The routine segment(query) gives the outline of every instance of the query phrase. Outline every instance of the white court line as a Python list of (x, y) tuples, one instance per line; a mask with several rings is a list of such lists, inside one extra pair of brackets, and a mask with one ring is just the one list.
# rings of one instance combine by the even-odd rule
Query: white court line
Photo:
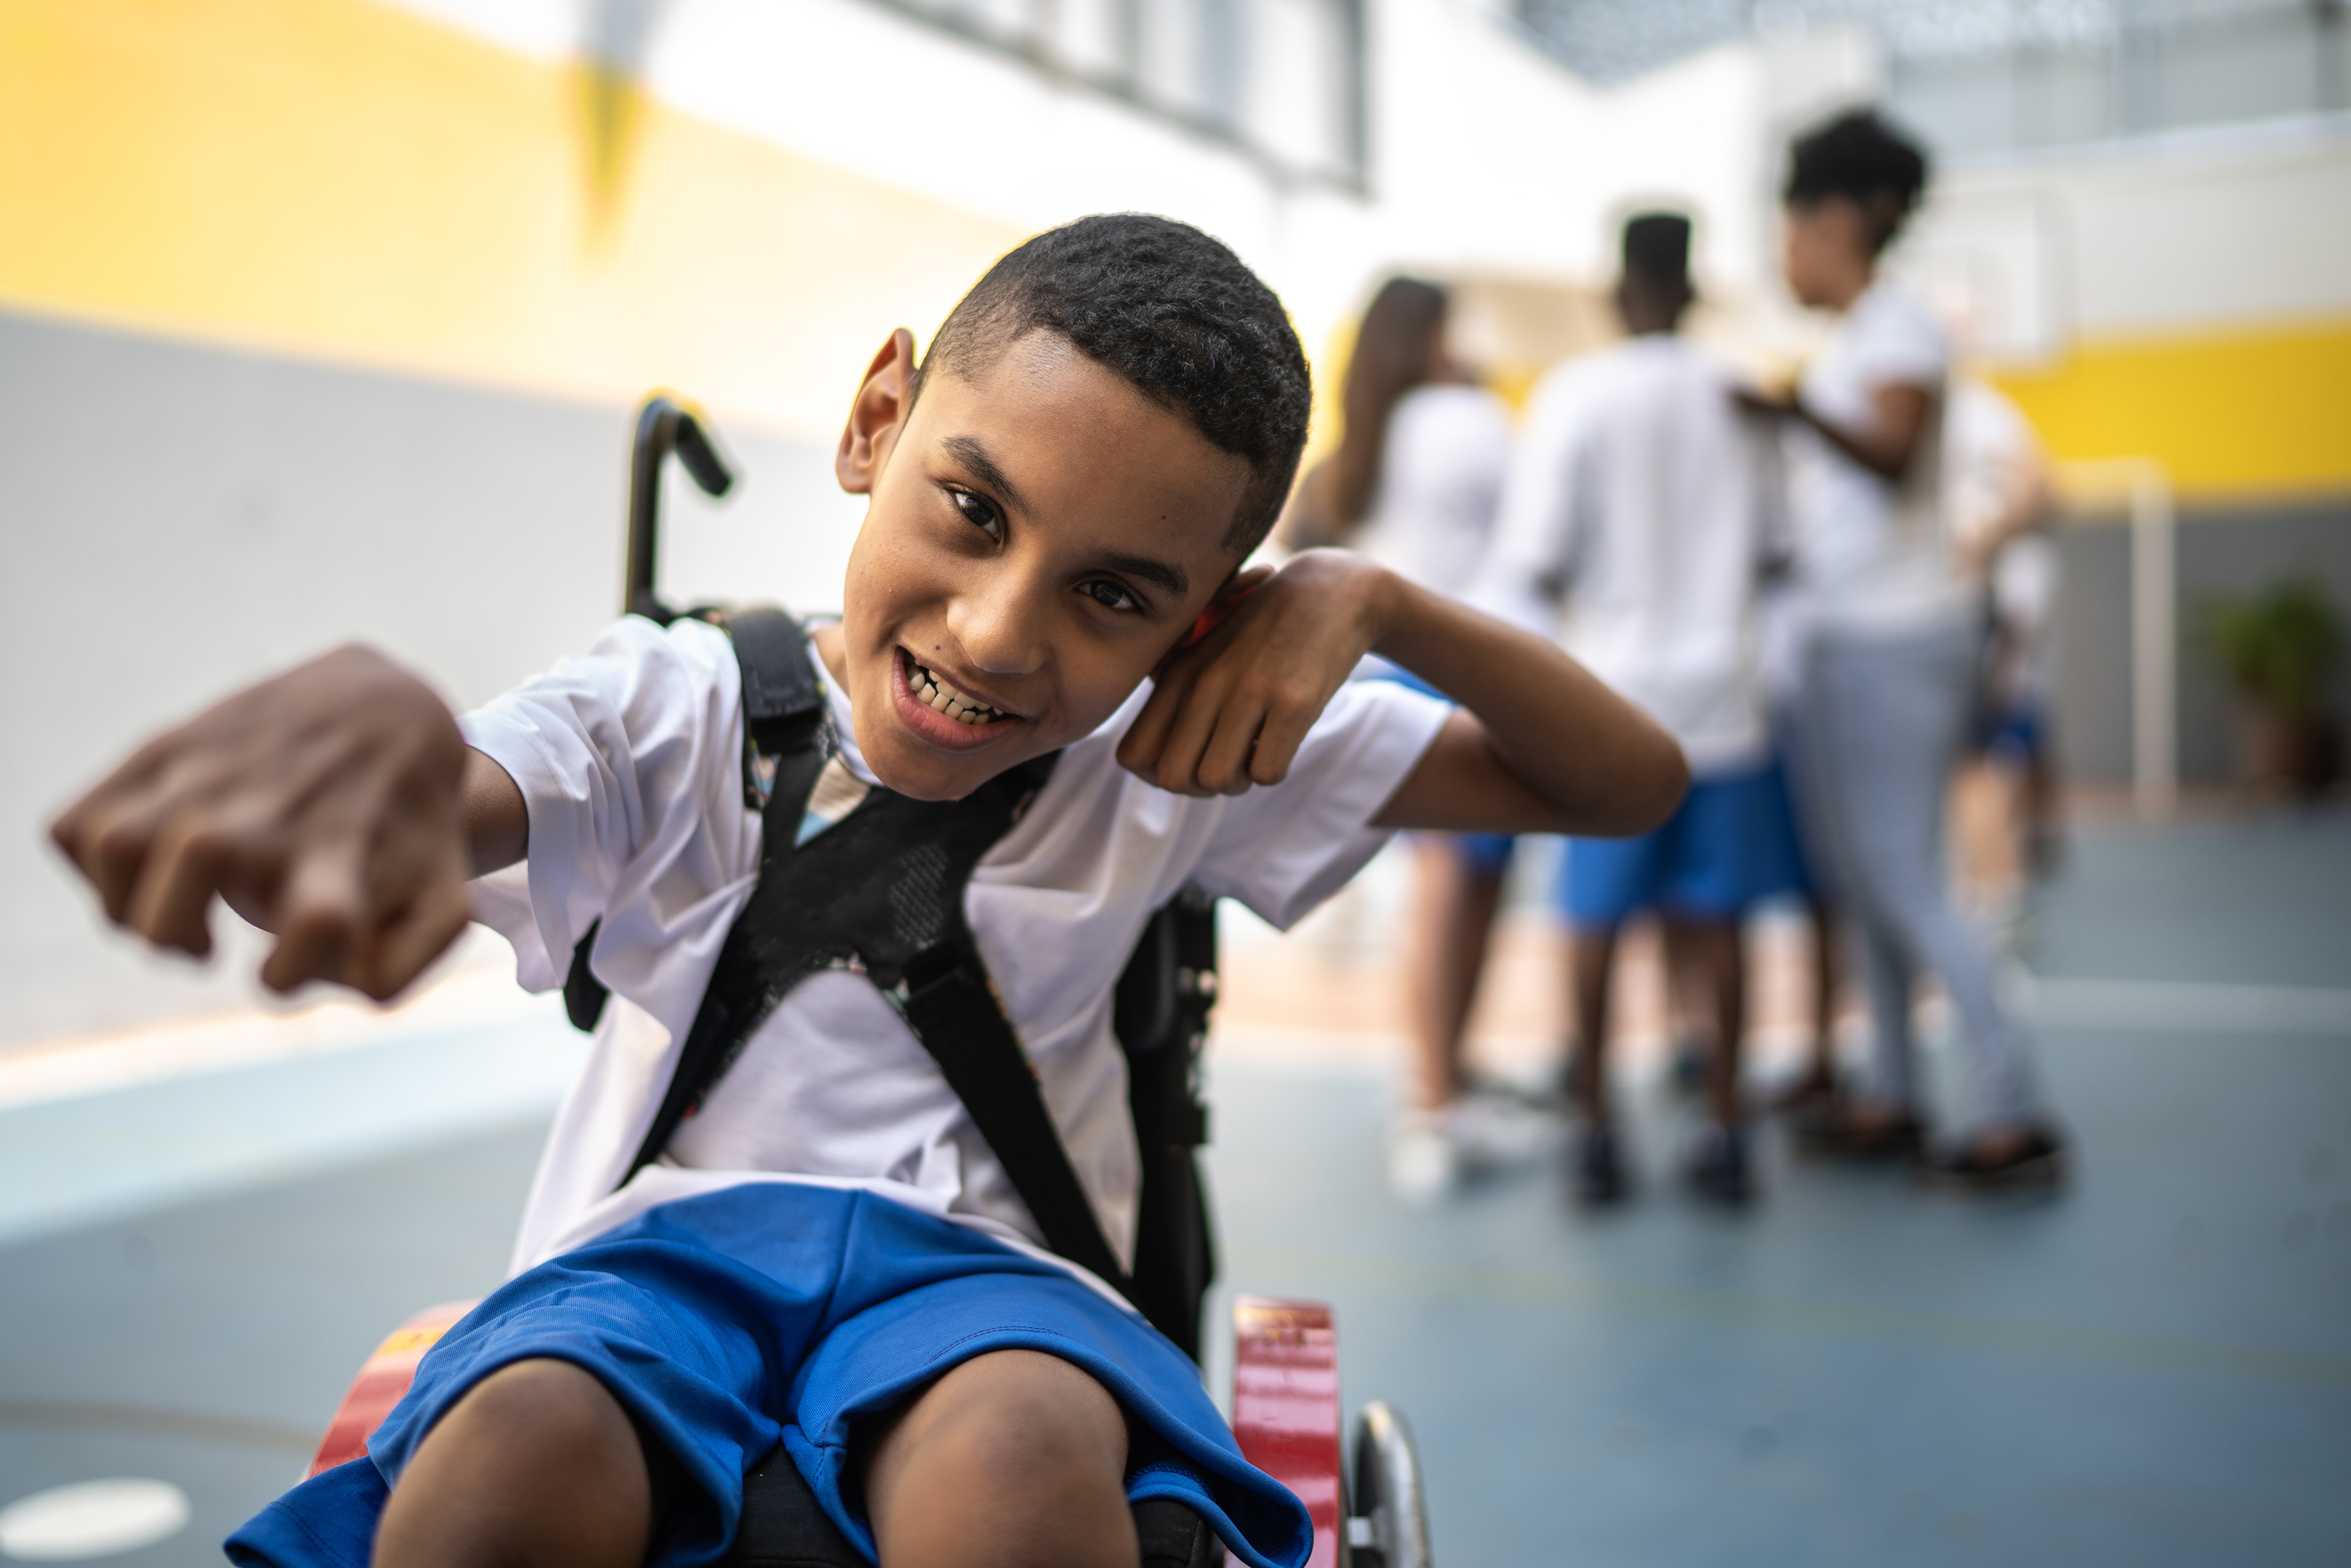
[(2262, 1034), (2351, 1035), (2351, 988), (2036, 977), (2020, 971), (2012, 977), (2023, 1010), (2043, 1026), (2124, 1029), (2171, 1032), (2225, 1032)]

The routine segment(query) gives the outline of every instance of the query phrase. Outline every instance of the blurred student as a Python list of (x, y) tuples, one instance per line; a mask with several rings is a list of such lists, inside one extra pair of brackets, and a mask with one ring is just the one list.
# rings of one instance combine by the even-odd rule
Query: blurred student
[(1979, 1120), (1964, 1136), (1925, 1159), (1928, 1172), (1959, 1184), (1983, 1186), (2053, 1181), (2063, 1173), (2060, 1138), (2039, 1099), (2023, 1033), (2000, 1004), (1990, 951), (1954, 906), (1946, 874), (1943, 831), (1946, 792), (1967, 735), (1980, 641), (1976, 605), (1944, 525), (1941, 447), (1949, 354), (1928, 308), (1877, 276), (1877, 260), (1924, 193), (1924, 154), (1868, 111), (1843, 115), (1796, 141), (1785, 193), (1786, 279), (1801, 304), (1837, 313), (1831, 335), (1781, 411), (1788, 415), (1792, 522), (1806, 617), (1799, 713), (1799, 795), (1835, 887), (1860, 937), (1874, 1028), (1871, 1068), (1863, 1082), (1799, 1122), (1800, 1136), (1818, 1152), (1862, 1157), (1916, 1156), (1926, 1147), (1912, 1039), (1913, 984), (1921, 967), (1940, 979), (1960, 1018), (1980, 1091)]
[(2059, 585), (2059, 557), (2051, 531), (2048, 465), (2024, 413), (2002, 393), (1981, 382), (1961, 376), (1952, 382), (1945, 422), (1947, 507), (1961, 568), (1982, 597), (1989, 634), (1967, 781), (1978, 810), (1960, 818), (1971, 825), (1969, 875), (1980, 902), (1997, 923), (2017, 913), (2027, 882), (2051, 870), (2058, 844), (2057, 777), (2049, 728), (2054, 661), (2049, 625)]
[(1556, 366), (1537, 387), (1511, 468), (1495, 546), (1476, 599), (1518, 622), (1541, 626), (1669, 730), (1685, 749), (1695, 782), (1676, 815), (1648, 836), (1613, 842), (1578, 839), (1571, 844), (1559, 894), (1573, 935), (1572, 998), (1577, 1032), (1568, 1086), (1579, 1120), (1572, 1180), (1583, 1203), (1612, 1204), (1626, 1192), (1625, 1163), (1608, 1093), (1605, 1052), (1612, 965), (1622, 924), (1637, 911), (1656, 910), (1705, 979), (1717, 1044), (1708, 1072), (1707, 1114), (1688, 1152), (1685, 1174), (1700, 1195), (1727, 1204), (1745, 1201), (1751, 1185), (1739, 1077), (1746, 1005), (1741, 918), (1789, 857), (1773, 842), (1772, 767), (1754, 670), (1754, 612), (1761, 542), (1758, 431), (1733, 408), (1728, 372), (1677, 335), (1694, 295), (1687, 274), (1690, 221), (1678, 214), (1652, 213), (1626, 223), (1615, 302), (1628, 338), (1608, 350)]
[[(1292, 549), (1343, 544), (1437, 593), (1458, 597), (1468, 588), (1488, 549), (1509, 455), (1509, 412), (1498, 398), (1476, 385), (1447, 350), (1447, 296), (1433, 283), (1397, 277), (1380, 287), (1361, 324), (1343, 387), (1343, 432), (1337, 452), (1308, 472), (1282, 527), (1281, 542)], [(1465, 1091), (1462, 1047), (1514, 842), (1509, 835), (1426, 833), (1413, 835), (1417, 887), (1408, 937), (1407, 980), (1415, 1070), (1409, 1102), (1390, 1139), (1390, 1176), (1399, 1195), (1426, 1201), (1448, 1190), (1467, 1175), (1523, 1155), (1531, 1141), (1524, 1116)], [(1419, 685), (1395, 667), (1373, 662), (1374, 674)]]

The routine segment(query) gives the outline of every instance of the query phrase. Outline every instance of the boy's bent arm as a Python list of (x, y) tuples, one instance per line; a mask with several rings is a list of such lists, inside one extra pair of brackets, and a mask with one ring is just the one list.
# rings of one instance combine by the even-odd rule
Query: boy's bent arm
[(341, 648), (238, 694), (147, 744), (55, 821), (50, 836), (99, 892), (109, 918), (157, 945), (200, 956), (210, 952), (209, 912), (215, 896), (278, 940), (261, 971), (264, 983), (283, 992), (311, 979), (333, 979), (382, 1000), (402, 989), (459, 935), (472, 915), (468, 877), (520, 857), (528, 831), (520, 792), (493, 760), (467, 749), (447, 708), (423, 682), (371, 649)]
[(1372, 650), (1451, 696), (1460, 706), (1374, 821), (1380, 827), (1481, 831), (1549, 831), (1612, 836), (1646, 831), (1670, 815), (1688, 786), (1687, 763), (1677, 744), (1662, 728), (1550, 642), (1384, 572), (1383, 632)]
[(1375, 819), (1379, 827), (1611, 834), (1644, 831), (1669, 815), (1687, 785), (1687, 765), (1673, 738), (1542, 637), (1508, 626), (1343, 551), (1307, 551), (1258, 581), (1207, 641), (1171, 658), (1118, 751), (1123, 765), (1180, 794), (1234, 794), (1281, 781), (1311, 727), (1364, 652), (1376, 652), (1448, 694), (1468, 711), (1454, 716)]

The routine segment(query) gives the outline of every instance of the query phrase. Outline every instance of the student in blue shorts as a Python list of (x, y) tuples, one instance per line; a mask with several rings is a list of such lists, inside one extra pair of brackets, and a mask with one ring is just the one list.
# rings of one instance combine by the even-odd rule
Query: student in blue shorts
[[(1250, 1564), (1302, 1564), (1311, 1540), (1301, 1506), (1242, 1458), (1186, 1360), (1111, 1289), (1131, 1249), (1139, 1169), (1110, 1009), (1113, 983), (1151, 912), (1189, 881), (1287, 925), (1345, 881), (1395, 828), (1639, 832), (1674, 808), (1686, 771), (1673, 741), (1560, 652), (1342, 552), (1307, 551), (1275, 572), (1239, 570), (1282, 506), (1306, 432), (1308, 372), (1279, 301), (1226, 247), (1181, 224), (1134, 215), (1091, 218), (1036, 237), (1001, 259), (952, 313), (918, 365), (908, 332), (891, 334), (858, 387), (836, 456), (840, 483), (869, 499), (836, 621), (814, 627), (808, 723), (774, 773), (753, 767), (776, 706), (739, 630), (623, 619), (587, 652), (460, 720), (410, 673), (364, 648), (340, 649), (240, 695), (146, 746), (53, 827), (114, 918), (157, 944), (203, 954), (214, 896), (277, 937), (263, 977), (279, 990), (322, 978), (389, 998), (477, 915), (511, 939), (525, 986), (552, 988), (575, 954), (603, 999), (590, 1061), (559, 1115), (525, 1217), (511, 1278), (434, 1347), (362, 1458), (305, 1482), (232, 1539), (238, 1562), (408, 1565), (702, 1563), (735, 1532), (745, 1470), (781, 1441), (835, 1523), (882, 1564), (1134, 1564), (1132, 1499), (1186, 1500)], [(1095, 1269), (1062, 1258), (917, 1030), (935, 988), (966, 962), (985, 971), (967, 1003), (1008, 1024), (1106, 1246)], [(729, 993), (743, 930), (807, 956), (791, 984)], [(854, 877), (809, 878), (862, 841), (892, 853), (940, 821), (952, 830), (900, 857), (883, 899)], [(1461, 707), (1346, 676), (1373, 650), (1454, 695)], [(719, 1015), (733, 1032), (688, 1104), (671, 1095)]]
[(1556, 366), (1535, 388), (1504, 494), (1495, 547), (1474, 600), (1527, 626), (1552, 629), (1567, 650), (1658, 719), (1683, 747), (1698, 781), (1675, 816), (1653, 834), (1618, 843), (1580, 840), (1570, 846), (1562, 894), (1573, 941), (1572, 998), (1578, 1035), (1568, 1082), (1580, 1124), (1572, 1179), (1582, 1202), (1605, 1206), (1625, 1196), (1627, 1172), (1605, 1080), (1605, 1033), (1616, 934), (1634, 912), (1655, 909), (1676, 926), (1673, 943), (1706, 972), (1716, 1028), (1707, 1117), (1689, 1149), (1686, 1173), (1702, 1197), (1730, 1204), (1750, 1197), (1750, 1171), (1740, 1083), (1740, 1046), (1745, 1018), (1740, 915), (1786, 873), (1772, 870), (1791, 861), (1758, 683), (1756, 614), (1760, 565), (1765, 549), (1764, 433), (1734, 407), (1729, 371), (1678, 333), (1695, 295), (1687, 272), (1692, 224), (1683, 214), (1638, 214), (1625, 225), (1616, 304), (1628, 335), (1616, 345)]

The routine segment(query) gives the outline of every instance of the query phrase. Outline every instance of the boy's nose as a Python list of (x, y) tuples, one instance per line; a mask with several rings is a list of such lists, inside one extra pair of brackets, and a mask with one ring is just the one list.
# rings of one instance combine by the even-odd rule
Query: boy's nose
[(976, 673), (1016, 676), (1033, 674), (1046, 664), (1045, 605), (1039, 601), (1038, 587), (1008, 573), (994, 580), (977, 584), (953, 598), (948, 607), (948, 629)]

